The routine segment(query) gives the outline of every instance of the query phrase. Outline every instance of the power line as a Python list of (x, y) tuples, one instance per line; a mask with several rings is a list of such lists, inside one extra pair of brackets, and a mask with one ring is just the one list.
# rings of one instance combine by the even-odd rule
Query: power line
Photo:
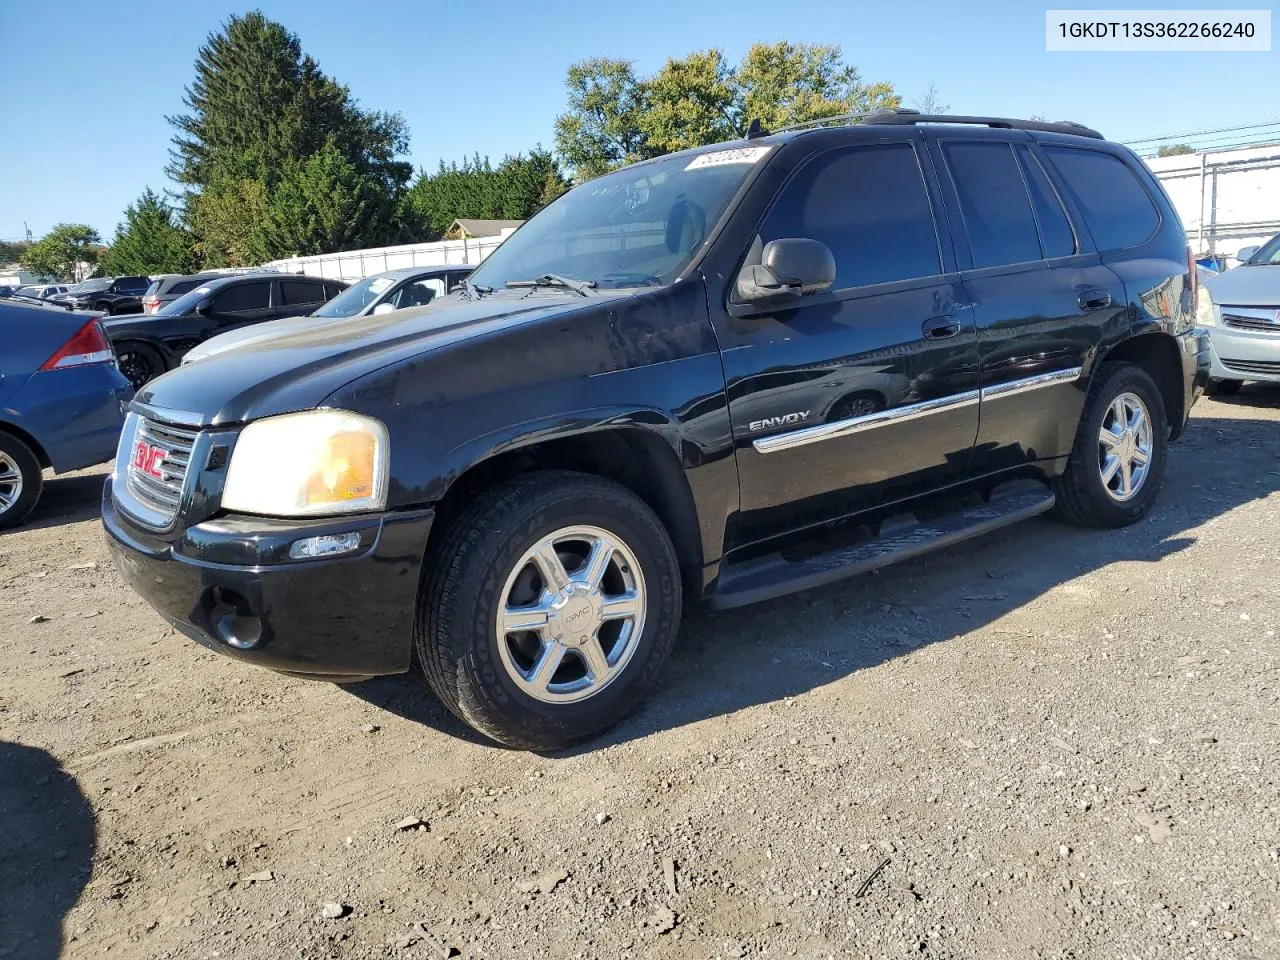
[(1133, 146), (1138, 144), (1157, 143), (1173, 139), (1184, 138), (1196, 138), (1215, 134), (1230, 133), (1258, 129), (1280, 125), (1280, 119), (1252, 124), (1182, 133), (1136, 139), (1124, 141), (1127, 145)]

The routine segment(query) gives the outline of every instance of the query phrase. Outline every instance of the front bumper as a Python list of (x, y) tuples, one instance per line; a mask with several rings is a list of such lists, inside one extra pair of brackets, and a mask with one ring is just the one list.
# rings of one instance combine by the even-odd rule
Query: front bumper
[(1210, 335), (1211, 363), (1211, 377), (1233, 380), (1280, 380), (1280, 332), (1251, 332), (1219, 325), (1212, 328)]
[[(171, 542), (156, 539), (115, 508), (110, 478), (103, 488), (103, 519), (107, 544), (117, 568), (128, 583), (179, 631), (207, 648), (233, 658), (297, 676), (338, 681), (403, 672), (409, 668), (420, 573), (434, 511), (316, 520), (275, 521), (258, 518), (226, 518), (192, 526)], [(329, 559), (298, 561), (287, 560), (289, 545), (300, 538), (352, 531), (361, 532), (361, 545), (354, 554)]]

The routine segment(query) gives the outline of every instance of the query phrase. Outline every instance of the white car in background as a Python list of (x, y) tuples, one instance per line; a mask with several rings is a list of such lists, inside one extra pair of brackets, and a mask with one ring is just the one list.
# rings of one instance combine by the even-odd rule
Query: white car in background
[(1234, 394), (1248, 380), (1280, 381), (1280, 234), (1261, 247), (1246, 247), (1237, 254), (1240, 263), (1237, 267), (1209, 278), (1201, 287), (1197, 306), (1198, 322), (1210, 331), (1211, 377), (1206, 391), (1210, 395)]
[(182, 360), (183, 365), (201, 360), (234, 347), (239, 347), (275, 336), (287, 325), (292, 329), (314, 323), (348, 319), (424, 305), (451, 290), (469, 275), (473, 267), (465, 265), (404, 268), (373, 275), (356, 282), (308, 316), (281, 319), (238, 329), (210, 338), (188, 352)]

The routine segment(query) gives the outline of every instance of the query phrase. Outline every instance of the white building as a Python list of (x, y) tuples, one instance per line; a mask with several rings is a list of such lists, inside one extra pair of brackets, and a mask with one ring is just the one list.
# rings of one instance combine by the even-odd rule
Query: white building
[(1144, 160), (1163, 184), (1183, 222), (1192, 250), (1198, 255), (1213, 254), (1233, 256), (1243, 246), (1264, 243), (1280, 231), (1280, 143), (1159, 158), (1153, 157)]

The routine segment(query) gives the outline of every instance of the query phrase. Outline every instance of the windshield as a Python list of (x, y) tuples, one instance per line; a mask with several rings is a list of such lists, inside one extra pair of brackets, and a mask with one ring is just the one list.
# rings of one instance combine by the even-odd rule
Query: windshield
[(183, 315), (195, 312), (195, 306), (211, 292), (212, 288), (207, 285), (203, 285), (164, 305), (161, 309), (157, 311), (156, 315)]
[(1269, 241), (1252, 257), (1246, 262), (1250, 264), (1263, 265), (1280, 264), (1280, 233)]
[(109, 288), (112, 282), (111, 278), (98, 278), (84, 281), (74, 284), (69, 288), (69, 292), (76, 293), (87, 293), (103, 291)]
[(334, 318), (354, 316), (363, 309), (376, 301), (397, 283), (394, 279), (384, 276), (372, 276), (359, 281), (313, 312), (311, 316)]
[(532, 280), (550, 274), (596, 283), (601, 289), (670, 284), (697, 253), (749, 172), (769, 153), (770, 146), (754, 146), (665, 159), (617, 171), (577, 187), (538, 213), (489, 256), (469, 278), (476, 286), (500, 289), (511, 281)]

